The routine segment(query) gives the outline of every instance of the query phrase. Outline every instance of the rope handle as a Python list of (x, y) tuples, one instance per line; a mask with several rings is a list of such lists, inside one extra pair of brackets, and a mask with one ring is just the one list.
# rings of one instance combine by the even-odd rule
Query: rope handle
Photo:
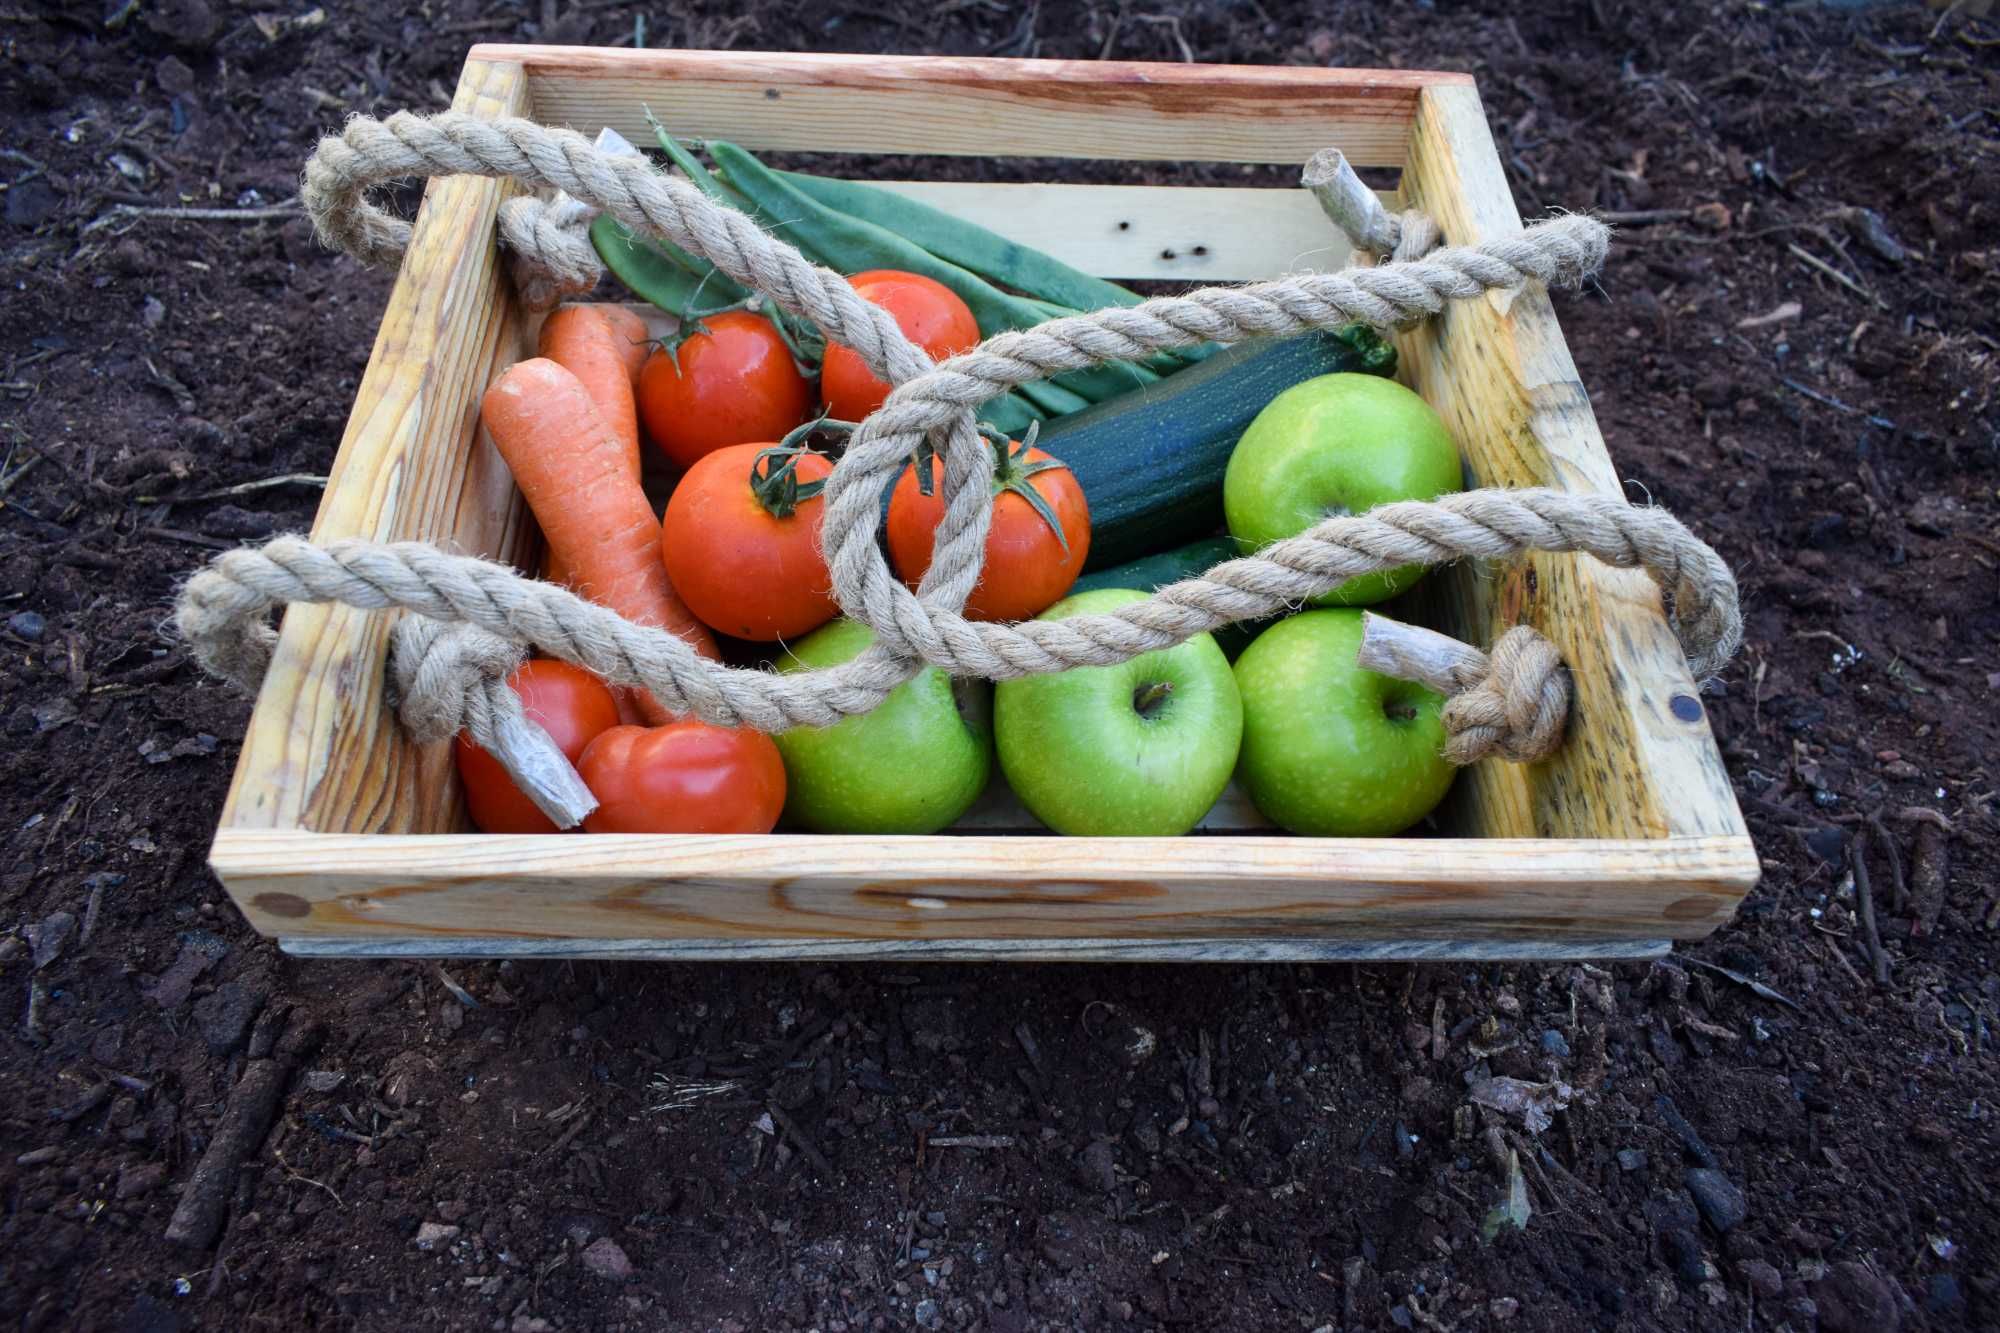
[[(1403, 564), (1513, 555), (1526, 550), (1585, 551), (1616, 565), (1645, 567), (1671, 599), (1674, 625), (1698, 677), (1717, 671), (1741, 639), (1735, 582), (1720, 557), (1662, 510), (1633, 508), (1617, 498), (1539, 490), (1477, 491), (1340, 518), (1103, 615), (1015, 624), (975, 623), (958, 614), (978, 575), (990, 516), (991, 455), (977, 436), (972, 412), (991, 397), (1038, 378), (1197, 343), (1290, 336), (1361, 320), (1382, 328), (1407, 325), (1490, 289), (1577, 282), (1602, 265), (1609, 233), (1590, 218), (1559, 216), (1513, 236), (1368, 267), (1186, 293), (999, 334), (933, 368), (886, 312), (859, 298), (846, 280), (641, 158), (599, 151), (579, 135), (517, 119), (486, 120), (454, 112), (355, 119), (308, 161), (302, 195), (322, 239), (368, 262), (395, 258), (410, 229), (366, 200), (370, 187), (409, 175), (477, 174), (563, 191), (569, 226), (592, 209), (697, 254), (851, 348), (896, 388), (860, 428), (828, 481), (822, 532), (837, 601), (875, 633), (872, 647), (843, 666), (784, 676), (726, 667), (699, 657), (682, 641), (496, 565), (414, 544), (333, 543), (319, 549), (292, 537), (225, 554), (184, 588), (177, 621), (202, 664), (247, 686), (260, 676), (274, 637), (264, 618), (279, 601), (325, 601), (413, 610), (438, 621), (471, 623), (513, 645), (532, 644), (615, 681), (650, 689), (669, 710), (768, 731), (830, 723), (867, 710), (926, 665), (994, 680), (1127, 660), (1234, 621), (1271, 615), (1359, 574)], [(939, 451), (946, 504), (930, 571), (914, 595), (891, 574), (875, 540), (878, 496), (927, 435)], [(1429, 244), (1420, 214), (1398, 227), (1399, 252)]]

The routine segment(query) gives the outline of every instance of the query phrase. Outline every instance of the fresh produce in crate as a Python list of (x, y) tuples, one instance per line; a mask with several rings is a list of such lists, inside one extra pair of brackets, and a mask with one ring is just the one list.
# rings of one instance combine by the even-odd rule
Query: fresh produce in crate
[(1357, 665), (1362, 638), (1362, 611), (1327, 608), (1289, 617), (1263, 632), (1236, 661), (1234, 670), (1242, 701), (1243, 727), (1239, 777), (1259, 811), (1291, 832), (1318, 836), (1377, 837), (1400, 833), (1430, 813), (1451, 786), (1456, 770), (1444, 757), (1443, 698), (1420, 685), (1376, 674)]
[(838, 611), (820, 541), (824, 480), (833, 469), (830, 459), (804, 446), (803, 438), (818, 423), (808, 423), (776, 444), (747, 443), (725, 447), (700, 458), (674, 488), (662, 520), (662, 557), (671, 580), (692, 612), (714, 630), (740, 639), (764, 642), (800, 636), (832, 619)]
[[(516, 363), (496, 379), (482, 399), (482, 419), (542, 530), (546, 542), (581, 594), (638, 622), (660, 626), (687, 640), (706, 656), (717, 656), (713, 636), (687, 609), (674, 590), (660, 555), (660, 526), (616, 434), (605, 425), (583, 384), (560, 364), (538, 357)], [(664, 709), (647, 693), (635, 699), (643, 715), (655, 723), (670, 720)]]
[(627, 340), (599, 306), (571, 304), (550, 314), (543, 324), (538, 341), (538, 354), (564, 367), (583, 385), (605, 426), (616, 433), (635, 479), (641, 474), (638, 416), (632, 375), (627, 358)]
[(639, 374), (637, 403), (649, 437), (676, 466), (685, 470), (713, 451), (736, 444), (777, 441), (812, 416), (813, 389), (773, 320), (741, 309), (701, 315), (649, 355)]
[[(520, 697), (525, 717), (547, 733), (570, 763), (575, 764), (592, 741), (621, 722), (618, 705), (612, 691), (591, 673), (565, 662), (545, 659), (528, 661), (511, 674), (507, 683)], [(454, 759), (464, 790), (468, 812), (475, 826), (486, 833), (557, 833), (559, 828), (515, 784), (498, 760), (461, 732), (454, 742)]]
[[(992, 766), (991, 687), (981, 680), (955, 680), (931, 666), (899, 686), (874, 710), (825, 728), (800, 727), (776, 736), (789, 783), (786, 819), (814, 832), (923, 835), (944, 830), (962, 816), (986, 787)], [(842, 619), (828, 624), (791, 647), (778, 667), (782, 673), (828, 667), (852, 660), (872, 642), (872, 632), (858, 622)]]
[[(1172, 648), (1143, 654), (1117, 665), (1005, 680), (995, 686), (994, 729), (1001, 765), (1014, 792), (1038, 819), (1061, 834), (1170, 837), (1190, 831), (1217, 801), (1236, 763), (1244, 715), (1231, 665), (1208, 634), (1200, 634)], [(1044, 612), (1043, 620), (1098, 613), (1146, 598), (1137, 590), (1103, 589), (1070, 597)]]
[[(1462, 466), (1456, 445), (1434, 410), (1417, 394), (1393, 380), (1358, 374), (1328, 374), (1309, 379), (1278, 394), (1257, 414), (1229, 459), (1222, 493), (1229, 529), (1246, 553), (1308, 530), (1329, 515), (1358, 513), (1399, 500), (1427, 500), (1462, 489)], [(1352, 579), (1315, 600), (1317, 605), (1371, 605), (1405, 590), (1424, 574), (1422, 566), (1405, 566)]]
[(600, 804), (583, 822), (587, 833), (769, 833), (776, 824), (786, 801), (784, 766), (770, 737), (747, 728), (725, 728), (690, 719), (650, 727), (618, 726), (601, 733), (581, 754), (577, 770)]
[[(971, 619), (1010, 621), (1033, 618), (1066, 595), (1086, 560), (1092, 539), (1090, 510), (1077, 480), (1064, 463), (1036, 447), (1033, 424), (1020, 444), (996, 435), (988, 437), (994, 453), (993, 511), (978, 582), (966, 601), (964, 614)], [(944, 498), (933, 477), (938, 461), (926, 453), (903, 472), (892, 491), (887, 520), (887, 544), (895, 571), (914, 589), (931, 567), (935, 532), (945, 513)]]
[(1395, 349), (1366, 326), (1355, 325), (1336, 331), (1279, 340), (1252, 340), (1228, 348), (1165, 380), (1054, 421), (1042, 429), (1040, 446), (1064, 461), (1081, 484), (1092, 515), (1092, 548), (1087, 570), (1113, 566), (1218, 532), (1223, 524), (1222, 481), (1239, 438), (1278, 393), (1313, 377), (1342, 371), (1382, 377), (1395, 373)]
[[(859, 296), (888, 311), (909, 340), (937, 361), (976, 345), (981, 332), (969, 308), (948, 287), (922, 275), (879, 268), (852, 275), (850, 281)], [(856, 351), (829, 341), (821, 366), (821, 397), (830, 416), (857, 423), (880, 407), (891, 387), (872, 373)]]

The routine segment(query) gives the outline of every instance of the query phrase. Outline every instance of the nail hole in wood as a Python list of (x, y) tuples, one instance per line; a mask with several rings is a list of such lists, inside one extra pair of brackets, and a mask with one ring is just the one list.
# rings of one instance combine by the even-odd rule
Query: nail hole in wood
[(1122, 220), (1117, 223), (1117, 229), (1122, 232), (1131, 230), (1131, 223), (1127, 220)]
[(1165, 260), (1173, 260), (1177, 258), (1176, 252), (1171, 249), (1166, 249), (1161, 252), (1161, 258)]
[(1208, 248), (1204, 245), (1198, 245), (1193, 248), (1192, 253), (1196, 256), (1205, 256), (1208, 252)]
[(1696, 723), (1703, 719), (1703, 709), (1699, 701), (1690, 695), (1678, 694), (1670, 699), (1670, 709), (1674, 717), (1686, 723)]

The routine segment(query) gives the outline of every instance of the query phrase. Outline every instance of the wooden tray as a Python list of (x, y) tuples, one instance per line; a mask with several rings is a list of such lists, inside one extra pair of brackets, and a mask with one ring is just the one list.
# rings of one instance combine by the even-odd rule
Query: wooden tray
[[(1575, 672), (1574, 716), (1561, 754), (1534, 767), (1488, 760), (1462, 772), (1431, 837), (1319, 841), (1275, 835), (1232, 792), (1192, 838), (1091, 840), (1046, 837), (998, 790), (953, 834), (934, 837), (485, 836), (468, 833), (447, 746), (412, 746), (381, 702), (388, 617), (336, 607), (293, 607), (249, 726), (210, 862), (252, 925), (301, 954), (717, 958), (1249, 959), (1647, 957), (1715, 929), (1756, 880), (1759, 867), (1699, 701), (1649, 578), (1576, 555), (1439, 570), (1409, 614), (1478, 645), (1525, 621), (1550, 636)], [(1455, 74), (1148, 64), (627, 51), (488, 45), (470, 51), (455, 107), (649, 139), (642, 107), (689, 136), (725, 135), (753, 149), (1301, 164), (1319, 148), (1340, 147), (1358, 166), (1400, 173), (1387, 203), (1428, 210), (1451, 244), (1477, 243), (1521, 227), (1471, 78)], [(532, 351), (533, 321), (514, 303), (494, 245), (496, 209), (511, 186), (458, 177), (429, 185), (313, 531), (314, 538), (423, 539), (529, 566), (537, 541), (506, 470), (476, 424), (479, 394), (499, 369)], [(915, 183), (902, 187), (1108, 277), (1226, 282), (1349, 263), (1348, 246), (1299, 189)], [(1399, 340), (1405, 379), (1442, 413), (1463, 449), (1470, 484), (1622, 492), (1546, 296), (1537, 291), (1464, 302)]]

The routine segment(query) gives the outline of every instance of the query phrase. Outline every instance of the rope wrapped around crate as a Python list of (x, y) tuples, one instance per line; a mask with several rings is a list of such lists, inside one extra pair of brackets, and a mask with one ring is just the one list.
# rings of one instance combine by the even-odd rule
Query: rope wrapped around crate
[[(1378, 265), (1167, 296), (998, 334), (934, 366), (887, 314), (751, 220), (641, 159), (604, 154), (572, 131), (450, 113), (354, 119), (307, 162), (302, 196), (323, 240), (368, 263), (396, 260), (411, 228), (367, 201), (368, 189), (405, 176), (471, 174), (559, 190), (579, 208), (605, 211), (640, 235), (670, 241), (820, 327), (896, 387), (852, 436), (826, 484), (822, 535), (835, 595), (844, 613), (873, 630), (873, 645), (843, 665), (783, 675), (716, 664), (670, 633), (640, 624), (501, 565), (416, 543), (309, 542), (290, 536), (222, 555), (183, 587), (176, 625), (205, 669), (254, 689), (276, 643), (268, 614), (284, 602), (338, 602), (473, 626), (500, 642), (401, 627), (395, 679), (402, 715), (420, 739), (463, 724), (481, 744), (519, 718), (518, 698), (483, 686), (530, 644), (620, 684), (648, 689), (672, 712), (772, 732), (864, 714), (925, 666), (993, 680), (1122, 662), (1236, 621), (1277, 615), (1355, 576), (1387, 568), (1543, 551), (1588, 553), (1615, 566), (1644, 568), (1660, 585), (1696, 678), (1716, 673), (1741, 641), (1736, 582), (1722, 559), (1664, 510), (1546, 489), (1485, 489), (1342, 516), (1105, 614), (1011, 624), (967, 621), (959, 612), (978, 578), (991, 512), (992, 455), (975, 430), (974, 410), (1007, 389), (1060, 373), (1202, 343), (1295, 336), (1360, 320), (1380, 328), (1404, 327), (1489, 290), (1576, 283), (1602, 265), (1609, 232), (1590, 218), (1559, 216), (1509, 237)], [(1480, 668), (1474, 655), (1440, 678), (1473, 700), (1453, 728), (1461, 763), (1496, 748), (1513, 758), (1540, 757), (1561, 739), (1547, 717), (1561, 664), (1547, 654), (1509, 653)], [(879, 498), (927, 436), (940, 457), (945, 507), (930, 568), (914, 594), (891, 573), (876, 542)], [(1372, 219), (1362, 243), (1427, 245), (1424, 222)], [(461, 658), (477, 659), (470, 686)]]

